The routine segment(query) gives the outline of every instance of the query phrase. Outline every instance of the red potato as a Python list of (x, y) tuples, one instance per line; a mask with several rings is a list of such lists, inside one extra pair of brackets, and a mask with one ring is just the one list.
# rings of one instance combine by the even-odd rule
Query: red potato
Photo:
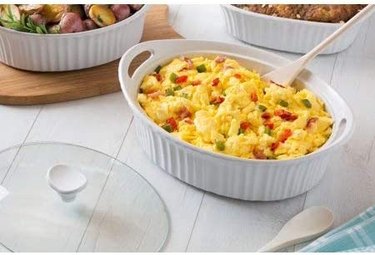
[(69, 12), (68, 12), (63, 15), (59, 24), (61, 28), (61, 33), (69, 33), (80, 32), (85, 30), (84, 24), (80, 17), (77, 13)]
[(129, 4), (129, 5), (133, 12), (135, 12), (141, 9), (143, 5), (144, 4)]
[(126, 4), (113, 4), (115, 5), (111, 5), (110, 9), (111, 9), (115, 16), (117, 21), (121, 21), (127, 18), (131, 15), (131, 11), (129, 6)]
[(33, 14), (29, 16), (29, 18), (34, 24), (39, 25), (45, 25), (47, 22), (45, 17), (40, 14), (36, 14), (38, 13), (34, 14)]
[(89, 19), (85, 19), (83, 22), (85, 29), (86, 30), (92, 30), (98, 28), (98, 27), (93, 20)]

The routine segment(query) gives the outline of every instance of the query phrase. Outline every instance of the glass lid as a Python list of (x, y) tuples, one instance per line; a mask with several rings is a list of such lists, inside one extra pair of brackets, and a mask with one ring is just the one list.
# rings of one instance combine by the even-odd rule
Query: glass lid
[(30, 143), (0, 151), (0, 251), (6, 249), (17, 252), (106, 252), (159, 251), (163, 246), (167, 238), (169, 230), (169, 217), (164, 203), (150, 184), (141, 176), (127, 165), (103, 153), (79, 146), (60, 143)]

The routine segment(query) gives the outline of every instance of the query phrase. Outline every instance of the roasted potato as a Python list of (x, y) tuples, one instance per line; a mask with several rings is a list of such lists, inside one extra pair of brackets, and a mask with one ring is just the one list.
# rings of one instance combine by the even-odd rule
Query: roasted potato
[(108, 26), (113, 24), (116, 22), (116, 18), (114, 14), (111, 9), (104, 5), (92, 5), (89, 10), (89, 17), (100, 27)]
[(21, 4), (23, 5), (19, 5), (18, 7), (21, 13), (25, 14), (30, 15), (34, 14), (39, 13), (43, 10), (43, 6), (45, 5), (39, 4)]
[(98, 28), (94, 21), (90, 19), (85, 19), (83, 22), (85, 29), (86, 30), (92, 30)]
[(39, 13), (45, 17), (47, 22), (50, 23), (58, 23), (61, 19), (64, 13), (67, 12), (68, 6), (69, 5), (51, 4), (47, 4), (43, 6), (43, 10)]
[(113, 4), (115, 5), (111, 5), (111, 7), (110, 7), (115, 16), (117, 21), (121, 21), (125, 19), (131, 15), (130, 7), (126, 4)]
[(85, 29), (83, 22), (80, 17), (77, 13), (70, 12), (66, 12), (62, 17), (59, 24), (61, 33), (72, 33), (84, 31)]

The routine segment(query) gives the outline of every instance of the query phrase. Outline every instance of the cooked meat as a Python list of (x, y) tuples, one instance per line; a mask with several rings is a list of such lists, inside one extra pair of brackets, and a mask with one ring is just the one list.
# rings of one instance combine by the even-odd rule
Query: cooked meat
[(298, 4), (278, 4), (274, 5), (268, 4), (238, 4), (234, 5), (242, 9), (258, 13), (280, 17), (312, 21), (333, 23), (344, 22), (348, 20), (352, 17), (359, 11), (367, 5), (356, 4), (358, 5), (340, 5), (322, 4), (316, 5), (312, 4), (308, 5)]

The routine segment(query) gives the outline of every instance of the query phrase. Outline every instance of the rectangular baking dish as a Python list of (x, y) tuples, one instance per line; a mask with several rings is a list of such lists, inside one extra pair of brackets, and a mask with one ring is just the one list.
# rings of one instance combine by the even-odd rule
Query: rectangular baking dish
[[(272, 49), (296, 53), (306, 53), (340, 27), (343, 24), (337, 23), (328, 23), (291, 19), (280, 17), (276, 17), (244, 10), (235, 6), (227, 4), (228, 5), (221, 5), (226, 26), (227, 32), (239, 40), (255, 45)], [(333, 54), (344, 50), (352, 44), (361, 28), (363, 21), (355, 25), (325, 50), (322, 54)]]

